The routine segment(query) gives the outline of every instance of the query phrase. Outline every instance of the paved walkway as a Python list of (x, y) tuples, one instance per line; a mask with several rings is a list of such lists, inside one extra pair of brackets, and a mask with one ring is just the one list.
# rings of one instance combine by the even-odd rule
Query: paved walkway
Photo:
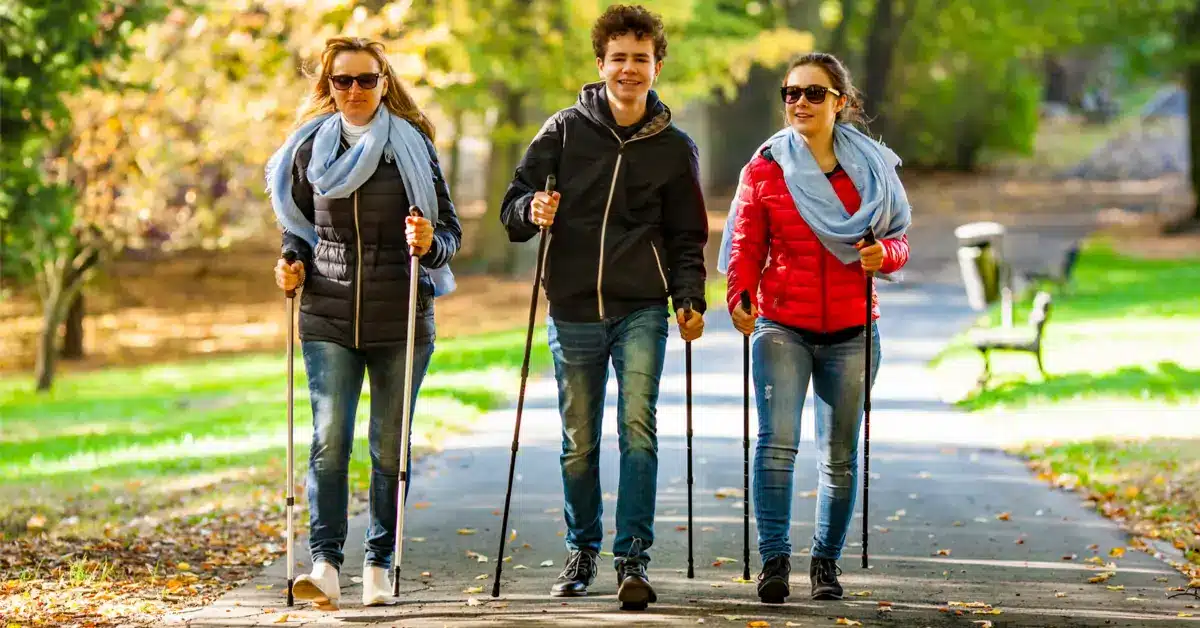
[[(1081, 507), (1077, 495), (1049, 490), (1028, 473), (1022, 463), (996, 449), (1015, 440), (1010, 426), (992, 417), (963, 414), (942, 403), (923, 365), (971, 320), (953, 262), (953, 243), (941, 226), (910, 235), (924, 255), (913, 264), (906, 284), (882, 286), (884, 359), (873, 399), (870, 511), (871, 569), (859, 568), (861, 518), (856, 514), (841, 577), (849, 595), (845, 601), (816, 603), (806, 598), (807, 540), (812, 535), (816, 476), (811, 421), (805, 420), (793, 517), (794, 595), (786, 606), (759, 605), (752, 584), (741, 584), (741, 492), (723, 490), (742, 486), (742, 341), (720, 309), (710, 314), (707, 334), (694, 348), (696, 579), (686, 579), (686, 505), (682, 342), (672, 336), (659, 411), (660, 461), (658, 512), (650, 573), (661, 601), (642, 613), (619, 612), (613, 573), (605, 568), (587, 599), (561, 601), (546, 595), (564, 560), (558, 420), (552, 379), (534, 379), (528, 390), (511, 524), (517, 539), (509, 544), (501, 598), (490, 598), (514, 414), (511, 409), (487, 415), (476, 433), (448, 442), (444, 453), (426, 460), (419, 468), (411, 497), (400, 604), (367, 610), (359, 605), (364, 516), (352, 520), (343, 582), (344, 609), (333, 614), (283, 606), (284, 564), (276, 563), (251, 582), (210, 606), (170, 618), (194, 626), (240, 626), (285, 623), (315, 626), (450, 626), (743, 625), (760, 619), (774, 626), (831, 626), (842, 616), (868, 625), (925, 626), (1033, 626), (1150, 626), (1188, 620), (1178, 613), (1200, 613), (1200, 600), (1166, 599), (1166, 588), (1183, 584), (1183, 578), (1158, 559), (1132, 548), (1119, 559), (1108, 555), (1127, 540), (1112, 523)], [(602, 455), (602, 486), (614, 493), (617, 482), (615, 408), (610, 394)], [(1087, 229), (1083, 224), (1026, 240), (1026, 248), (1060, 249)], [(605, 493), (605, 525), (611, 531), (616, 496)], [(308, 569), (306, 545), (299, 542), (300, 573)], [(1088, 583), (1089, 578), (1114, 572), (1104, 583)], [(761, 565), (753, 553), (752, 574)]]

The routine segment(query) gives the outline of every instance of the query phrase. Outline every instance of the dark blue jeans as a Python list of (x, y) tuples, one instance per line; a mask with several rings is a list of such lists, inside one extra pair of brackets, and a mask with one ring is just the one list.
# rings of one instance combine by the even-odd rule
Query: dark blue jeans
[(617, 560), (628, 556), (644, 563), (649, 561), (648, 549), (653, 543), (658, 458), (657, 453), (656, 410), (668, 331), (666, 306), (638, 310), (625, 317), (593, 323), (574, 323), (549, 320), (548, 339), (554, 362), (563, 432), (561, 463), (565, 501), (566, 541), (567, 549), (600, 551), (603, 538), (602, 501), (599, 467), (604, 401), (610, 359), (618, 380), (618, 429), (620, 467), (613, 552)]
[[(760, 556), (764, 563), (775, 556), (792, 554), (789, 536), (795, 461), (800, 440), (801, 416), (810, 379), (813, 384), (816, 412), (815, 439), (819, 457), (817, 468), (819, 477), (815, 531), (812, 541), (811, 556), (839, 560), (855, 504), (858, 475), (858, 437), (864, 402), (865, 339), (862, 333), (847, 341), (828, 345), (811, 345), (793, 331), (760, 316), (752, 336), (752, 358), (759, 427), (754, 463), (753, 494)], [(881, 357), (878, 329), (872, 325), (873, 338), (871, 383), (875, 381)]]
[[(402, 430), (405, 363), (405, 344), (360, 350), (325, 341), (306, 341), (301, 343), (310, 389), (314, 429), (307, 480), (307, 494), (310, 510), (310, 551), (314, 562), (322, 560), (340, 568), (344, 559), (343, 548), (346, 539), (349, 495), (348, 470), (354, 437), (355, 419), (365, 373), (370, 377), (370, 413), (368, 438), (372, 468), (369, 493), (370, 521), (365, 542), (367, 564), (390, 568), (394, 544)], [(412, 396), (414, 405), (434, 348), (433, 342), (419, 342), (415, 345)], [(406, 470), (410, 479), (405, 489), (411, 486), (411, 455)], [(411, 433), (408, 448), (411, 453)]]

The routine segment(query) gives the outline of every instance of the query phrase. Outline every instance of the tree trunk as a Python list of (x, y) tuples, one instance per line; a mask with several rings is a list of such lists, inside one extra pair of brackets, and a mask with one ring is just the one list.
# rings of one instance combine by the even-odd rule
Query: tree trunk
[(491, 135), (490, 157), (487, 168), (486, 208), (479, 231), (478, 258), (480, 269), (486, 272), (508, 274), (516, 270), (517, 249), (509, 241), (507, 234), (500, 220), (500, 206), (522, 154), (522, 149), (526, 144), (517, 139), (524, 127), (524, 107), (525, 95), (501, 84), (497, 89), (501, 106), (497, 121)]
[(850, 66), (848, 43), (848, 34), (850, 22), (853, 14), (854, 8), (852, 0), (840, 0), (841, 12), (841, 19), (833, 31), (829, 48), (830, 53), (842, 60), (849, 67)]
[(35, 368), (36, 391), (41, 392), (49, 391), (53, 382), (58, 353), (57, 339), (61, 318), (58, 314), (61, 308), (57, 302), (44, 306), (43, 321), (38, 343)]
[(461, 151), (460, 146), (463, 135), (462, 128), (465, 116), (464, 109), (455, 107), (452, 114), (453, 133), (450, 142), (450, 161), (449, 169), (445, 174), (448, 187), (451, 191), (452, 197), (455, 193), (459, 182), (459, 176), (462, 171), (461, 166)]
[[(1188, 117), (1190, 148), (1190, 171), (1194, 194), (1194, 203), (1191, 218), (1193, 224), (1200, 223), (1200, 61), (1193, 59), (1186, 67), (1186, 87), (1188, 102)], [(1196, 6), (1184, 21), (1184, 42), (1195, 42), (1200, 36), (1200, 6)]]
[(84, 331), (83, 324), (85, 316), (84, 296), (81, 289), (72, 301), (66, 315), (64, 340), (62, 349), (61, 358), (65, 360), (81, 360), (84, 356)]
[(783, 68), (771, 69), (755, 65), (750, 70), (745, 83), (739, 86), (733, 100), (716, 99), (705, 107), (712, 129), (707, 140), (711, 147), (707, 152), (709, 176), (708, 186), (718, 194), (735, 189), (741, 169), (750, 161), (759, 145), (775, 131), (784, 126), (783, 105), (778, 94)]
[(865, 68), (866, 76), (864, 86), (865, 107), (869, 118), (873, 118), (871, 125), (872, 134), (883, 138), (887, 130), (886, 109), (887, 90), (896, 46), (899, 39), (902, 18), (897, 14), (896, 0), (877, 0), (874, 14), (868, 35)]

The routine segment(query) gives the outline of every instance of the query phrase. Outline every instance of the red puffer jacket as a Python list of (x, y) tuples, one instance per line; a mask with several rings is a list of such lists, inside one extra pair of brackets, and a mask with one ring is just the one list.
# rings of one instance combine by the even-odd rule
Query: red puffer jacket
[[(741, 290), (748, 290), (757, 305), (760, 315), (781, 324), (813, 332), (826, 333), (865, 324), (865, 277), (859, 263), (844, 264), (826, 249), (799, 213), (787, 188), (781, 166), (760, 152), (743, 171), (737, 193), (740, 208), (735, 222), (728, 276), (727, 300), (730, 311), (739, 306)], [(880, 272), (891, 273), (900, 269), (909, 259), (907, 236), (896, 239), (882, 239), (885, 255)], [(840, 167), (829, 178), (849, 214), (859, 210), (861, 199), (851, 179)], [(873, 294), (873, 318), (879, 318), (878, 298)]]

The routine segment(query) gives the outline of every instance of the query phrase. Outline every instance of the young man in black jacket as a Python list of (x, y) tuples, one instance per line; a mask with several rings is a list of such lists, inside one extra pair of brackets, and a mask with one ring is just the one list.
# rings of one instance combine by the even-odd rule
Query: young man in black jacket
[[(551, 593), (558, 597), (584, 596), (595, 577), (603, 537), (599, 458), (605, 387), (610, 359), (617, 377), (620, 467), (614, 547), (619, 599), (626, 608), (643, 608), (657, 598), (645, 572), (652, 543), (657, 473), (656, 407), (667, 339), (670, 297), (683, 339), (695, 340), (703, 333), (705, 268), (703, 253), (709, 230), (699, 177), (697, 148), (689, 137), (671, 123), (671, 113), (651, 88), (662, 67), (667, 45), (660, 18), (641, 7), (613, 6), (598, 19), (591, 34), (601, 81), (583, 86), (576, 104), (552, 115), (532, 141), (503, 200), (502, 219), (513, 242), (528, 241), (543, 228), (551, 230), (544, 284), (549, 304), (548, 338), (554, 361), (563, 427), (562, 469), (569, 558)], [(553, 173), (558, 189), (549, 195), (543, 191), (544, 181)]]

